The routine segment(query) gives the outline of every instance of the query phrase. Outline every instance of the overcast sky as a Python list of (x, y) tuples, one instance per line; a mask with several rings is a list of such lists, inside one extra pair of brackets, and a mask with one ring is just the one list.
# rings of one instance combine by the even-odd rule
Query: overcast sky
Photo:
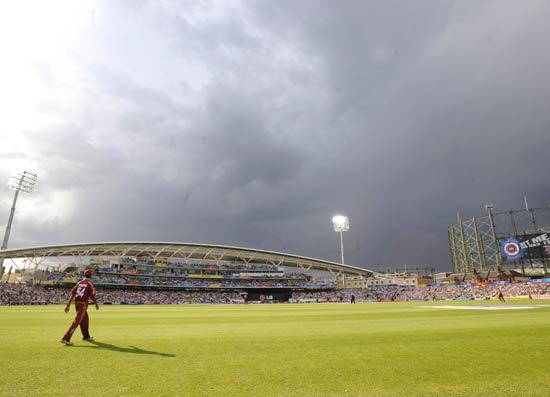
[[(36, 171), (40, 178), (34, 194), (21, 196), (10, 239), (10, 248), (45, 244), (103, 241), (175, 241), (226, 244), (285, 252), (339, 261), (339, 240), (329, 220), (338, 212), (350, 217), (351, 230), (345, 234), (346, 263), (376, 269), (403, 266), (434, 266), (442, 270), (450, 270), (446, 227), (455, 220), (457, 209), (465, 217), (481, 214), (484, 202), (492, 202), (497, 210), (522, 207), (524, 193), (535, 208), (550, 205), (550, 1), (364, 1), (300, 0), (278, 1), (10, 1), (0, 2), (0, 181), (6, 181), (14, 168)], [(13, 192), (0, 187), (0, 227), (6, 224)]]

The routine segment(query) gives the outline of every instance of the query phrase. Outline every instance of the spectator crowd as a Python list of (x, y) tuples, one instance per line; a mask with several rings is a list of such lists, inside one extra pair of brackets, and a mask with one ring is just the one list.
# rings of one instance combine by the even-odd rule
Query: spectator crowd
[[(99, 289), (97, 295), (97, 299), (100, 304), (167, 304), (190, 303), (234, 303), (234, 301), (242, 302), (242, 298), (239, 292), (235, 291), (196, 291), (150, 290), (128, 289)], [(31, 285), (22, 283), (10, 283), (0, 282), (0, 305), (36, 305), (66, 303), (70, 295), (70, 289), (59, 287)]]
[(393, 301), (419, 301), (442, 300), (458, 300), (489, 299), (496, 296), (500, 290), (505, 297), (524, 296), (536, 297), (547, 294), (550, 299), (550, 282), (530, 282), (512, 283), (498, 282), (500, 283), (483, 284), (442, 285), (419, 288), (411, 286), (373, 286), (368, 288), (340, 289), (317, 291), (306, 290), (293, 292), (292, 297), (293, 302), (331, 302), (350, 301), (353, 294), (356, 301), (376, 302)]
[[(293, 291), (291, 295), (291, 302), (349, 302), (352, 296), (359, 302), (456, 300), (488, 299), (495, 296), (501, 291), (505, 297), (522, 296), (538, 297), (543, 296), (550, 298), (550, 282), (531, 282), (511, 283), (500, 282), (483, 285), (471, 284), (436, 286), (431, 286), (423, 288), (417, 288), (409, 286), (372, 286), (368, 288), (354, 289), (338, 289), (334, 288), (318, 290), (306, 289)], [(242, 303), (243, 299), (240, 291), (227, 289), (204, 289), (198, 290), (182, 289), (99, 288), (97, 293), (99, 303), (106, 304), (171, 304), (194, 303)], [(70, 289), (59, 286), (45, 286), (20, 283), (12, 283), (0, 282), (0, 305), (18, 305), (51, 304), (66, 302), (70, 294)]]

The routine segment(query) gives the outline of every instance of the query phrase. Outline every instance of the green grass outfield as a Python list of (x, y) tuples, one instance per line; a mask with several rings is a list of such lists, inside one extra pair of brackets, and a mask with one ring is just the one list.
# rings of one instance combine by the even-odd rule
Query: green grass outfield
[[(417, 303), (262, 305), (103, 306), (99, 312), (90, 307), (91, 331), (98, 343), (92, 344), (81, 341), (79, 329), (74, 336), (75, 347), (64, 347), (58, 342), (75, 313), (65, 314), (62, 306), (32, 307), (0, 307), (0, 395), (5, 396), (262, 396), (410, 396), (475, 395), (498, 396), (550, 396), (550, 307), (538, 307), (533, 309), (493, 311), (434, 309), (432, 305), (477, 305), (489, 303), (463, 303), (431, 302)], [(506, 306), (534, 304), (526, 301), (511, 301)]]

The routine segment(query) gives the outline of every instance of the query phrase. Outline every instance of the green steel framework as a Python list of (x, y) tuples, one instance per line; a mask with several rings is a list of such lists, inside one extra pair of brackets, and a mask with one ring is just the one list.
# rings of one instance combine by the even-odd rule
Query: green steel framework
[[(517, 235), (550, 232), (550, 208), (530, 208), (532, 209), (514, 210), (493, 213), (490, 208), (487, 215), (475, 217), (468, 219), (459, 219), (458, 222), (449, 226), (448, 233), (450, 255), (454, 273), (464, 272), (483, 271), (500, 268), (503, 263), (498, 248), (498, 239)], [(514, 262), (507, 262), (506, 265), (515, 266), (521, 265), (540, 266), (544, 267), (546, 274), (550, 261), (546, 260), (535, 261), (523, 260)]]

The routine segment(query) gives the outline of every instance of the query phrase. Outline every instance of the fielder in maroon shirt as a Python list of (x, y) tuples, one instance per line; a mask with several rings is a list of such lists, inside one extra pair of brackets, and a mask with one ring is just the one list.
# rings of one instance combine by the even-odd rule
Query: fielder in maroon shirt
[(80, 326), (84, 341), (93, 341), (93, 337), (90, 336), (89, 331), (89, 320), (87, 311), (89, 299), (90, 299), (98, 311), (99, 307), (96, 301), (96, 291), (94, 286), (90, 279), (93, 273), (91, 269), (86, 269), (84, 273), (85, 278), (77, 283), (72, 289), (70, 298), (64, 310), (68, 314), (72, 300), (75, 299), (76, 316), (65, 334), (60, 341), (62, 343), (66, 345), (72, 345), (71, 338), (77, 327)]
[(500, 301), (504, 303), (506, 302), (504, 296), (502, 292), (499, 287), (497, 292), (497, 296), (499, 300)]

